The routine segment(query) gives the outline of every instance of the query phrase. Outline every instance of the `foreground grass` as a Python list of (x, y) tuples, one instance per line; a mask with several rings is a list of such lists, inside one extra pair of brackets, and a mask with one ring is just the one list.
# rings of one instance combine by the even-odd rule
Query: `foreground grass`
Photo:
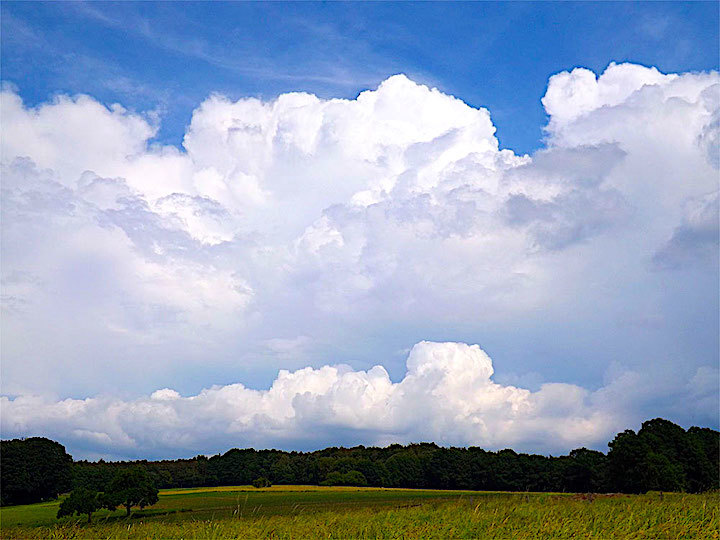
[[(426, 501), (454, 500), (472, 495), (477, 496), (481, 492), (460, 491), (308, 486), (275, 486), (259, 489), (248, 486), (212, 487), (161, 490), (158, 503), (141, 511), (134, 509), (132, 518), (136, 520), (170, 522), (192, 520), (224, 519), (228, 518), (307, 514), (327, 510), (341, 512), (360, 507), (370, 507), (378, 509), (419, 504)], [(51, 502), (0, 508), (0, 527), (5, 528), (20, 526), (30, 527), (54, 525), (61, 500)], [(93, 521), (108, 522), (126, 518), (122, 508), (114, 512), (100, 511), (93, 514)], [(83, 520), (68, 518), (63, 521), (76, 522)], [(484, 496), (493, 492), (482, 492)]]
[(85, 525), (75, 522), (68, 522), (48, 527), (15, 527), (2, 529), (2, 538), (41, 538), (164, 539), (168, 538), (203, 539), (248, 538), (564, 538), (718, 538), (720, 527), (719, 494), (698, 495), (666, 494), (662, 499), (659, 495), (598, 497), (591, 501), (580, 497), (539, 494), (477, 494), (450, 501), (430, 498), (410, 504), (398, 504), (394, 507), (372, 505), (349, 508), (310, 510), (298, 506), (293, 514), (235, 516), (211, 519), (184, 519), (175, 521), (157, 520), (153, 518), (117, 519)]

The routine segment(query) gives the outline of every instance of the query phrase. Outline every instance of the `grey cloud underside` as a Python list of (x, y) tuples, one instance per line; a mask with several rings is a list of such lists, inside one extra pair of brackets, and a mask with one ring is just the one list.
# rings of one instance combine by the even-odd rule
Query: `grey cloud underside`
[[(215, 444), (310, 445), (300, 434), (307, 429), (331, 445), (337, 436), (369, 443), (434, 439), (450, 444), (539, 445), (540, 431), (554, 424), (568, 436), (555, 436), (547, 451), (604, 442), (613, 430), (663, 412), (682, 422), (717, 423), (716, 387), (707, 387), (717, 363), (716, 310), (718, 293), (717, 73), (667, 75), (640, 66), (611, 64), (600, 77), (582, 68), (552, 76), (543, 103), (549, 114), (546, 148), (530, 157), (499, 148), (489, 113), (397, 75), (353, 100), (325, 100), (303, 93), (283, 94), (272, 102), (211, 96), (195, 110), (181, 149), (148, 144), (157, 128), (152, 119), (84, 97), (61, 97), (31, 110), (12, 89), (2, 92), (2, 341), (3, 411), (3, 435), (45, 432), (68, 438), (88, 455), (153, 448), (158, 456), (180, 447), (193, 452), (216, 431)], [(403, 373), (397, 350), (436, 335), (445, 340), (519, 344), (523, 358), (507, 368), (573, 383), (530, 391), (501, 385), (479, 375), (474, 386), (453, 387), (440, 375), (415, 385), (413, 367)], [(381, 361), (391, 374), (351, 370), (321, 390), (299, 368), (346, 362), (365, 369)], [(210, 387), (213, 383), (281, 384), (287, 368), (299, 385), (281, 399), (236, 385)], [(342, 385), (354, 380), (365, 393), (371, 377), (397, 402), (362, 400)], [(195, 397), (161, 400), (140, 396), (168, 386)], [(417, 405), (429, 394), (453, 402), (419, 414)], [(284, 404), (259, 416), (250, 413), (254, 399)], [(352, 422), (337, 409), (347, 399), (358, 407)], [(437, 343), (438, 359), (451, 350), (470, 351), (460, 344)], [(542, 350), (557, 342), (573, 353), (563, 358)], [(677, 405), (690, 396), (700, 405), (688, 413)], [(232, 403), (210, 405), (213, 397), (227, 394)], [(503, 370), (503, 350), (493, 350), (499, 372)], [(87, 401), (63, 401), (68, 396), (97, 396)], [(614, 392), (612, 408), (600, 398)], [(667, 380), (681, 381), (670, 392)]]
[(658, 250), (653, 257), (652, 261), (656, 269), (663, 270), (695, 266), (699, 260), (710, 264), (717, 261), (720, 238), (718, 192), (709, 195), (689, 202), (687, 210), (682, 222), (673, 232), (672, 236), (667, 243)]

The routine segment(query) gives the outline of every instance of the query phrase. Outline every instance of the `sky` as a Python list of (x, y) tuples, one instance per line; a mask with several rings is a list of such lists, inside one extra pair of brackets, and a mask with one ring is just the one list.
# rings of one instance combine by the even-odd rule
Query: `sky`
[(1, 227), (0, 428), (3, 438), (39, 435), (61, 441), (75, 458), (176, 458), (246, 447), (310, 450), (327, 446), (425, 441), (556, 454), (583, 446), (604, 450), (615, 433), (655, 417), (718, 429), (719, 351), (718, 175), (720, 152), (719, 4), (715, 3), (196, 3), (1, 3), (1, 87), (0, 104)]

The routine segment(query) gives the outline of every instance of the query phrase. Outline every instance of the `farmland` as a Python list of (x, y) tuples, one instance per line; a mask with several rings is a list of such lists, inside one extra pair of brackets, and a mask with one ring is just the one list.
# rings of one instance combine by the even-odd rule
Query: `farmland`
[(602, 538), (719, 538), (720, 517), (718, 493), (696, 495), (651, 493), (646, 495), (586, 496), (566, 494), (453, 491), (305, 486), (276, 486), (264, 489), (239, 486), (162, 490), (157, 505), (133, 513), (129, 519), (121, 512), (97, 512), (88, 526), (82, 518), (54, 519), (60, 501), (2, 508), (0, 512), (2, 538), (312, 538), (432, 538), (465, 537), (501, 538), (516, 537), (551, 538), (587, 537)]

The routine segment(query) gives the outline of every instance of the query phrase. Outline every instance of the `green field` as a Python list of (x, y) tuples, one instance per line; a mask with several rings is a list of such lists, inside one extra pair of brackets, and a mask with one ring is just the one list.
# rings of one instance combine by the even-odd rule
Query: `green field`
[(720, 516), (718, 495), (652, 494), (640, 496), (596, 496), (592, 500), (581, 496), (539, 493), (518, 493), (299, 486), (279, 486), (263, 489), (232, 487), (162, 490), (158, 504), (125, 518), (123, 511), (95, 513), (89, 526), (83, 518), (54, 519), (60, 501), (0, 509), (0, 529), (2, 538), (193, 538), (206, 539), (239, 538), (565, 538), (719, 538)]

